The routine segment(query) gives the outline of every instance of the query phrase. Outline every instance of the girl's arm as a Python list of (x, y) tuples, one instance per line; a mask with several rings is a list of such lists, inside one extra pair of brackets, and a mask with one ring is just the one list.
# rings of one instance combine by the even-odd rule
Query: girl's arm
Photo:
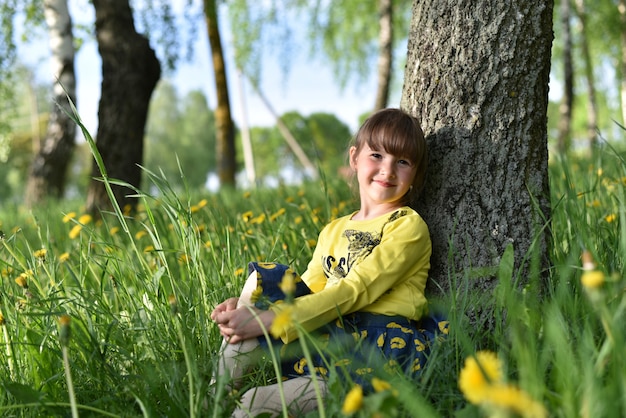
[[(305, 330), (310, 331), (335, 319), (340, 315), (360, 310), (370, 305), (392, 288), (410, 278), (417, 292), (423, 293), (430, 264), (431, 244), (427, 226), (419, 215), (402, 217), (386, 226), (380, 244), (373, 249), (372, 253), (351, 269), (346, 276), (335, 285), (327, 287), (319, 292), (296, 299), (293, 311), (292, 320)], [(287, 342), (298, 337), (294, 326), (288, 326), (283, 329), (282, 340)], [(277, 314), (284, 309), (281, 303), (269, 308)]]

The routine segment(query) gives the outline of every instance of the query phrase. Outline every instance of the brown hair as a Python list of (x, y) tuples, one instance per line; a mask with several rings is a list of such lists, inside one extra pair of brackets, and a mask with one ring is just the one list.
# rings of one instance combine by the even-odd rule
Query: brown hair
[(383, 150), (388, 153), (408, 160), (416, 166), (416, 174), (411, 189), (403, 199), (404, 205), (409, 203), (418, 196), (423, 187), (427, 168), (428, 156), (427, 146), (422, 129), (418, 120), (403, 110), (395, 108), (388, 108), (380, 110), (369, 116), (361, 126), (354, 137), (352, 144), (358, 153), (365, 144), (373, 150)]

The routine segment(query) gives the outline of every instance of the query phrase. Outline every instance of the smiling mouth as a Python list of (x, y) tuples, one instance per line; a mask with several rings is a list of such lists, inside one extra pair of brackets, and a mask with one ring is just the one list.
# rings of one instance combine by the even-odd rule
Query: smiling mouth
[(383, 187), (388, 188), (396, 186), (394, 184), (383, 181), (374, 181), (378, 184)]

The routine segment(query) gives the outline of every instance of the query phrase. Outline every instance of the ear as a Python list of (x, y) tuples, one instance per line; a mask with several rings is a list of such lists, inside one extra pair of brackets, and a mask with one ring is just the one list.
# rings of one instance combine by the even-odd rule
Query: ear
[(350, 167), (354, 170), (356, 170), (357, 154), (357, 150), (355, 146), (351, 146), (349, 150), (349, 159)]

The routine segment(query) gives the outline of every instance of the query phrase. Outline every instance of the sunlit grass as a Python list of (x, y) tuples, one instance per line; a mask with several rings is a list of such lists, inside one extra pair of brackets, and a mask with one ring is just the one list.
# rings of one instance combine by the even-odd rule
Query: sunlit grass
[[(322, 181), (268, 190), (230, 191), (217, 194), (174, 193), (162, 177), (149, 175), (159, 194), (153, 196), (137, 191), (140, 206), (131, 216), (123, 207), (96, 220), (86, 217), (79, 202), (61, 202), (30, 212), (18, 207), (4, 208), (0, 214), (0, 271), (2, 283), (0, 301), (0, 413), (15, 416), (50, 416), (71, 414), (113, 416), (227, 416), (238, 396), (219, 389), (214, 397), (209, 382), (220, 349), (220, 335), (208, 317), (215, 304), (238, 293), (246, 276), (248, 261), (279, 261), (303, 272), (312, 254), (318, 232), (327, 222), (356, 208), (349, 190), (341, 181)], [(511, 250), (503, 254), (498, 273), (499, 284), (492, 294), (470, 292), (471, 277), (459, 275), (451, 293), (435, 299), (437, 306), (449, 309), (451, 334), (434, 349), (421, 377), (413, 381), (399, 375), (379, 373), (374, 394), (363, 394), (351, 385), (330, 378), (330, 395), (323, 408), (325, 416), (340, 416), (343, 411), (363, 418), (377, 412), (384, 416), (542, 416), (542, 410), (555, 417), (620, 417), (626, 413), (625, 317), (626, 305), (624, 271), (626, 235), (624, 190), (626, 183), (626, 167), (620, 153), (604, 148), (591, 158), (552, 159), (551, 168), (553, 213), (550, 280), (540, 298), (535, 287), (520, 289), (510, 283), (517, 274), (513, 267)], [(460, 372), (477, 351), (493, 353), (501, 367), (497, 380), (481, 386), (481, 392), (462, 393), (459, 383)], [(465, 313), (475, 306), (491, 306), (498, 319), (496, 328), (487, 330), (472, 325)], [(276, 381), (269, 363), (246, 379), (246, 387)], [(583, 252), (589, 261), (583, 270)], [(307, 348), (317, 350), (312, 341)]]

